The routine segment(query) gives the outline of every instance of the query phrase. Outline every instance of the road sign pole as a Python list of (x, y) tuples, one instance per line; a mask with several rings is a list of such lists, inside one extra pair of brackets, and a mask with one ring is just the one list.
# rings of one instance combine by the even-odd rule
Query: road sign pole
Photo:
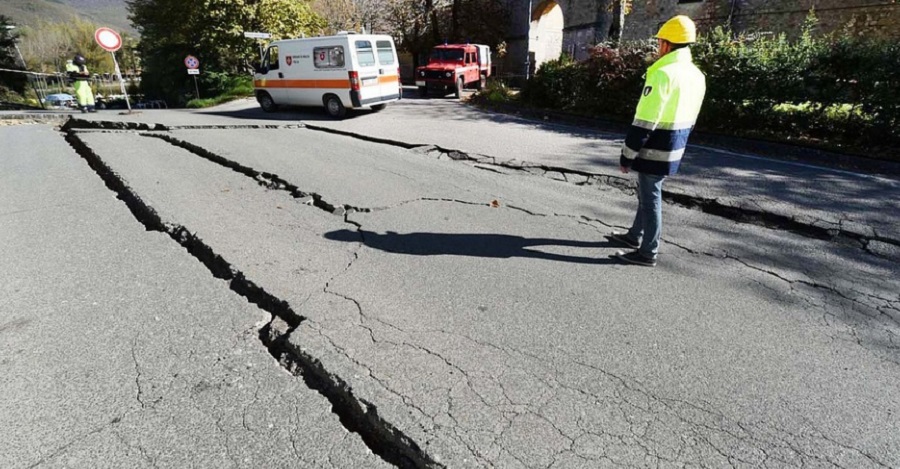
[(193, 76), (195, 87), (196, 98), (199, 100), (200, 98), (199, 88), (198, 86), (197, 75), (193, 75)]
[(115, 68), (115, 71), (119, 80), (121, 90), (125, 97), (126, 103), (128, 109), (128, 113), (131, 114), (132, 110), (130, 105), (130, 101), (125, 84), (125, 82), (122, 76), (120, 68), (115, 55), (115, 52), (111, 52)]

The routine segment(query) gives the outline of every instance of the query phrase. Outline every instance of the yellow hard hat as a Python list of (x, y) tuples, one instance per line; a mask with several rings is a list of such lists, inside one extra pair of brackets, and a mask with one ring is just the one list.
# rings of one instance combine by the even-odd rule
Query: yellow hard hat
[(683, 15), (679, 15), (672, 18), (662, 25), (655, 38), (666, 40), (674, 44), (688, 44), (696, 42), (696, 27), (694, 23), (689, 17)]

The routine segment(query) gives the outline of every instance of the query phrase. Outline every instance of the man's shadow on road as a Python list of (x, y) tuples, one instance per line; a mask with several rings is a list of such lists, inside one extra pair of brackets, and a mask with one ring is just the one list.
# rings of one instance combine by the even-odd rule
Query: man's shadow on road
[(607, 241), (582, 241), (562, 239), (539, 238), (531, 239), (513, 235), (491, 234), (400, 233), (388, 232), (384, 234), (346, 230), (337, 230), (324, 234), (325, 239), (347, 242), (361, 242), (368, 247), (391, 253), (424, 256), (448, 255), (505, 259), (515, 257), (530, 258), (594, 265), (617, 264), (621, 263), (612, 257), (585, 257), (545, 252), (528, 248), (539, 246), (557, 246), (583, 248), (613, 248), (620, 247)]

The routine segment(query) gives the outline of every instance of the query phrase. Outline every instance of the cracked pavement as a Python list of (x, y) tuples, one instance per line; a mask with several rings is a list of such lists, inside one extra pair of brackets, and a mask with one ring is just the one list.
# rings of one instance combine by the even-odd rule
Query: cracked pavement
[(0, 316), (0, 414), (0, 468), (49, 467), (387, 467), (361, 441), (342, 427), (326, 399), (283, 371), (259, 342), (258, 329), (269, 317), (232, 292), (178, 245), (159, 233), (147, 232), (55, 131), (43, 125), (0, 129), (4, 144), (0, 190), (0, 256), (4, 261)]
[[(58, 444), (43, 449), (50, 458), (102, 451), (145, 465), (178, 466), (160, 458), (155, 433), (175, 422), (204, 424), (207, 431), (177, 439), (184, 453), (197, 446), (226, 462), (208, 466), (279, 460), (285, 467), (372, 467), (389, 464), (410, 467), (900, 467), (900, 367), (900, 299), (896, 261), (849, 243), (838, 243), (732, 220), (677, 205), (667, 206), (662, 263), (656, 270), (619, 265), (608, 258), (615, 250), (602, 235), (630, 221), (634, 196), (613, 184), (586, 184), (459, 158), (427, 147), (407, 149), (301, 127), (219, 129), (219, 115), (209, 126), (158, 131), (69, 131), (68, 136), (85, 159), (103, 164), (105, 178), (120, 182), (127, 209), (69, 147), (62, 158), (81, 175), (54, 189), (75, 196), (90, 186), (92, 210), (80, 222), (96, 227), (95, 212), (117, 217), (114, 230), (71, 228), (97, 247), (137, 238), (157, 245), (131, 248), (148, 259), (131, 262), (136, 272), (160, 274), (196, 302), (175, 307), (180, 324), (155, 335), (147, 312), (170, 309), (171, 292), (145, 289), (133, 315), (110, 315), (108, 329), (81, 339), (113, 344), (115, 395), (135, 413), (131, 420), (76, 419), (77, 431), (57, 425)], [(258, 421), (234, 410), (260, 407), (260, 401), (281, 410), (255, 417), (269, 424), (266, 442), (238, 439)], [(266, 294), (269, 307), (214, 276), (215, 263)], [(20, 332), (30, 317), (0, 302), (7, 329)], [(94, 249), (80, 275), (97, 278), (96, 266), (120, 265)], [(47, 282), (34, 273), (4, 286), (36, 289)], [(182, 382), (161, 371), (184, 367), (204, 378)], [(262, 344), (256, 333), (272, 316), (273, 344)], [(88, 396), (76, 397), (66, 416), (92, 408)], [(169, 236), (144, 229), (148, 209)], [(208, 360), (243, 350), (231, 367)], [(22, 234), (19, 244), (62, 245), (61, 235), (43, 244)], [(321, 436), (294, 433), (309, 424), (325, 429)], [(62, 138), (41, 127), (42, 137), (65, 147)], [(169, 357), (167, 339), (189, 349)], [(35, 183), (0, 188), (10, 196)], [(11, 246), (3, 258), (28, 259)], [(246, 379), (267, 383), (235, 390)], [(245, 371), (245, 353), (260, 361)], [(139, 324), (123, 335), (114, 325)], [(0, 415), (19, 417), (11, 404)], [(197, 342), (218, 352), (193, 351)], [(61, 372), (48, 361), (37, 369)], [(27, 380), (22, 370), (14, 386)]]

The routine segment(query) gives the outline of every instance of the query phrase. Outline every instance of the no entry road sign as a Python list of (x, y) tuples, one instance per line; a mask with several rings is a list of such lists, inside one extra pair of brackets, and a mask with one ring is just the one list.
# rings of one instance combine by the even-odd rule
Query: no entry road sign
[(122, 45), (122, 40), (120, 35), (115, 31), (109, 28), (101, 27), (96, 30), (94, 37), (96, 42), (104, 49), (110, 52), (114, 52), (120, 49)]

